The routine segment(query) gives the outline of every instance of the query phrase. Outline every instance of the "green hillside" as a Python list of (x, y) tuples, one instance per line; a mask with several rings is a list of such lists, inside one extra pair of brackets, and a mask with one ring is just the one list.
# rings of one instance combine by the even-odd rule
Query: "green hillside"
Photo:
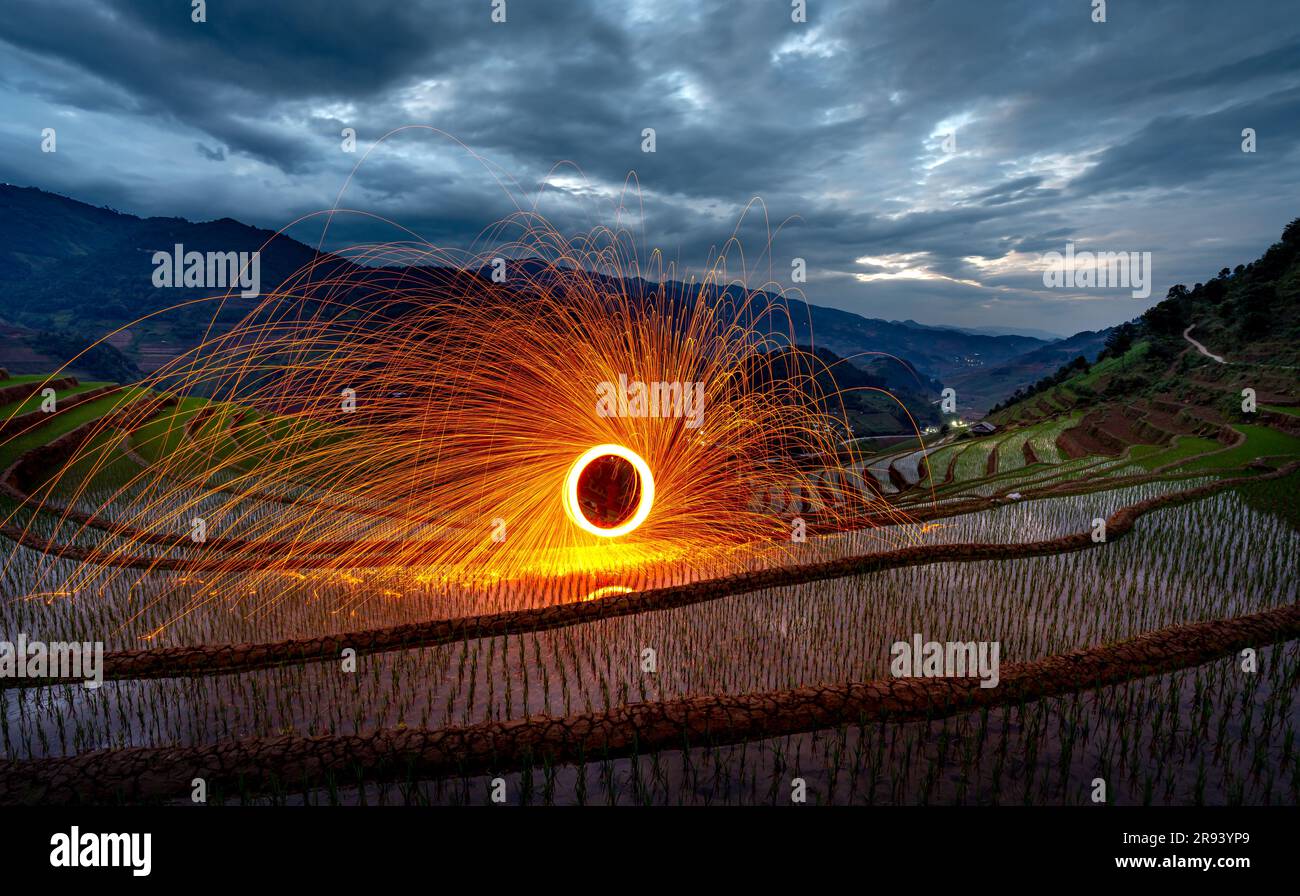
[(1224, 268), (1204, 283), (1172, 285), (1164, 300), (1140, 317), (1111, 331), (1095, 364), (1075, 361), (995, 407), (989, 419), (996, 424), (1029, 423), (1070, 410), (1097, 409), (1116, 404), (1159, 403), (1196, 408), (1206, 420), (1248, 422), (1253, 416), (1242, 413), (1243, 389), (1253, 389), (1260, 409), (1256, 414), (1293, 417), (1297, 400), (1297, 370), (1300, 364), (1300, 221), (1288, 224), (1280, 240), (1253, 263)]

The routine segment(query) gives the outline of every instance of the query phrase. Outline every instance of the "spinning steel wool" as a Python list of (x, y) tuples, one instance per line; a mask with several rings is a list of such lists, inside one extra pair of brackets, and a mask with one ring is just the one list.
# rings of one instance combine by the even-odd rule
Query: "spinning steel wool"
[(83, 594), (128, 568), (182, 570), (215, 583), (206, 599), (250, 593), (296, 570), (400, 570), (463, 583), (672, 565), (722, 567), (775, 561), (800, 546), (791, 529), (822, 532), (877, 523), (891, 513), (842, 445), (843, 411), (822, 359), (791, 346), (789, 320), (781, 297), (722, 285), (726, 274), (718, 263), (699, 286), (642, 278), (627, 236), (604, 230), (567, 242), (534, 215), (520, 216), (508, 272), (498, 256), (465, 258), (410, 244), (362, 248), (306, 267), (269, 294), (240, 322), (162, 368), (124, 396), (118, 411), (86, 427), (54, 476), (32, 484), (25, 503), (63, 512), (65, 521), (48, 553), (77, 560), (74, 572), (52, 588)]

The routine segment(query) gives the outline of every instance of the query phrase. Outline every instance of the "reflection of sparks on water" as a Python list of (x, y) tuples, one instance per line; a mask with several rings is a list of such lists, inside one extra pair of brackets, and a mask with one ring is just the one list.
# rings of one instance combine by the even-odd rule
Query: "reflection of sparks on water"
[(632, 593), (634, 589), (630, 587), (622, 585), (610, 585), (593, 590), (581, 599), (584, 602), (596, 600), (618, 595)]
[(42, 600), (48, 605), (52, 605), (55, 598), (66, 597), (70, 597), (72, 592), (64, 591), (51, 591), (49, 592), (41, 592), (24, 595), (22, 599), (28, 601)]

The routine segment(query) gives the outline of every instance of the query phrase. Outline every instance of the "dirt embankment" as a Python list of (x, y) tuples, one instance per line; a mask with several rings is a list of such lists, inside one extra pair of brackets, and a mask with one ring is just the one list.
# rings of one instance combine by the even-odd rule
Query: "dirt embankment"
[[(1089, 531), (1052, 539), (1014, 544), (963, 543), (923, 545), (794, 567), (773, 568), (612, 597), (596, 601), (560, 604), (532, 609), (416, 623), (357, 632), (256, 644), (196, 645), (105, 653), (103, 674), (108, 680), (218, 674), (306, 662), (336, 660), (346, 647), (360, 654), (434, 646), (468, 640), (556, 629), (608, 619), (687, 606), (767, 588), (789, 586), (941, 562), (968, 562), (1052, 555), (1096, 548)], [(1139, 517), (1159, 509), (1203, 498), (1238, 485), (1280, 478), (1300, 468), (1300, 460), (1263, 475), (1222, 479), (1184, 491), (1162, 495), (1117, 510), (1107, 519), (1108, 544), (1127, 535)], [(38, 685), (39, 679), (0, 679), (0, 687)]]
[(81, 405), (112, 393), (120, 391), (121, 387), (114, 385), (105, 385), (59, 399), (53, 411), (48, 412), (36, 410), (5, 420), (0, 420), (0, 438), (9, 438), (26, 432), (40, 426)]
[(1107, 405), (1089, 412), (1074, 426), (1062, 432), (1057, 439), (1057, 445), (1068, 458), (1075, 459), (1091, 455), (1118, 456), (1133, 444), (1168, 445), (1179, 434), (1197, 434), (1221, 438), (1226, 427), (1203, 416), (1194, 415), (1191, 409), (1166, 399), (1157, 399), (1150, 402), (1142, 400), (1132, 405)]
[(32, 381), (0, 387), (0, 405), (6, 405), (25, 400), (40, 393), (44, 388), (49, 388), (59, 391), (74, 388), (78, 385), (77, 377), (68, 376), (45, 381)]
[(128, 748), (0, 765), (0, 803), (34, 805), (179, 800), (189, 796), (194, 778), (203, 778), (211, 792), (238, 794), (322, 786), (332, 776), (377, 780), (407, 780), (503, 772), (541, 764), (556, 765), (683, 748), (684, 744), (721, 745), (869, 722), (933, 719), (979, 708), (1013, 704), (1100, 687), (1197, 665), (1238, 651), (1300, 637), (1300, 603), (1246, 616), (1165, 628), (1111, 645), (1097, 646), (1035, 661), (1002, 665), (998, 687), (982, 688), (976, 678), (899, 678), (736, 696), (704, 696), (629, 705), (563, 717), (546, 716), (441, 729), (389, 729), (366, 735), (249, 739), (188, 748)]

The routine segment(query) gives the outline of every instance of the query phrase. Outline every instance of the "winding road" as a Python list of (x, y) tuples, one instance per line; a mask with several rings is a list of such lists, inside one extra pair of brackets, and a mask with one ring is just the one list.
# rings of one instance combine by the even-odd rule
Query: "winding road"
[(1192, 345), (1203, 355), (1211, 359), (1220, 364), (1227, 364), (1226, 360), (1221, 356), (1213, 354), (1202, 344), (1190, 336), (1190, 334), (1195, 325), (1194, 324), (1187, 327), (1183, 334), (1184, 339)]

